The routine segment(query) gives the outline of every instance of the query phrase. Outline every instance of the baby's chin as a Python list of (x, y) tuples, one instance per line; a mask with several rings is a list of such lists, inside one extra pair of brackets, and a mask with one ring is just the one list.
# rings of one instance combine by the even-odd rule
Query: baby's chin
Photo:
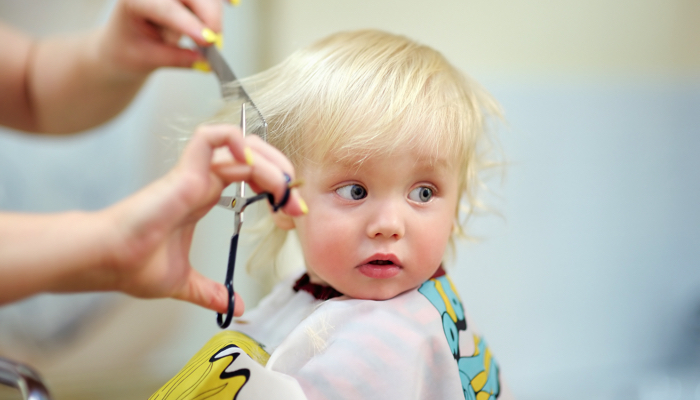
[(346, 296), (354, 299), (369, 300), (387, 300), (395, 297), (406, 291), (410, 290), (418, 286), (409, 284), (392, 279), (388, 279), (384, 280), (378, 279), (371, 283), (348, 280), (336, 279), (335, 281), (325, 280), (314, 272), (306, 270), (311, 282), (317, 284), (329, 286)]
[(344, 291), (341, 289), (343, 285), (341, 283), (340, 288), (334, 286), (334, 288), (348, 297), (355, 299), (380, 301), (394, 298), (405, 292), (415, 288), (418, 286), (411, 286), (405, 285), (407, 287), (388, 284), (371, 285), (371, 287), (355, 288), (348, 288)]

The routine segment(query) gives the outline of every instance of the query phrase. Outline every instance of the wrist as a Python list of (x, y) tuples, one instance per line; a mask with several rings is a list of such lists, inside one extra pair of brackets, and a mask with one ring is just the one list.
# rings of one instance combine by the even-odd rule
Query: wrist
[(102, 211), (103, 219), (108, 228), (108, 246), (104, 265), (107, 270), (107, 275), (113, 277), (112, 289), (136, 295), (149, 297), (147, 293), (139, 293), (138, 288), (144, 279), (148, 280), (149, 267), (159, 255), (163, 242), (178, 219), (179, 211), (173, 208), (173, 194), (175, 182), (170, 177), (173, 172), (157, 180), (133, 195)]
[(64, 293), (90, 291), (104, 291), (113, 290), (113, 284), (114, 278), (105, 267), (110, 233), (100, 212), (90, 212), (73, 211), (49, 216), (42, 216), (34, 217), (41, 226), (41, 233), (37, 234), (36, 250), (37, 256), (28, 258), (27, 268), (38, 282), (43, 281), (37, 291), (44, 292)]
[(125, 239), (123, 234), (120, 229), (117, 217), (113, 211), (113, 206), (105, 209), (90, 213), (86, 213), (91, 223), (94, 236), (88, 240), (95, 252), (92, 256), (93, 264), (87, 276), (93, 283), (95, 290), (106, 291), (111, 291), (120, 290), (119, 273), (119, 268), (122, 264), (119, 257), (123, 248)]
[(100, 212), (106, 230), (103, 269), (103, 273), (110, 278), (109, 283), (109, 290), (128, 291), (130, 278), (144, 263), (149, 254), (147, 242), (145, 236), (149, 231), (144, 218), (144, 210), (140, 209), (138, 199), (141, 193), (138, 193)]

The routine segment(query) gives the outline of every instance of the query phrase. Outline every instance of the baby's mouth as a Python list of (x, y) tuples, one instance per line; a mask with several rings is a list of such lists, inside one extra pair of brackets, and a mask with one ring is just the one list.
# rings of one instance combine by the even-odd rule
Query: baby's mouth
[(389, 260), (374, 260), (372, 261), (371, 261), (367, 264), (380, 265), (392, 265), (395, 263)]
[(389, 266), (401, 267), (401, 263), (397, 256), (391, 253), (375, 253), (375, 254), (362, 261), (359, 265), (370, 265), (379, 267), (384, 266), (384, 267)]
[(397, 257), (390, 254), (377, 254), (365, 261), (358, 267), (359, 272), (370, 278), (383, 279), (391, 278), (399, 274), (402, 268)]

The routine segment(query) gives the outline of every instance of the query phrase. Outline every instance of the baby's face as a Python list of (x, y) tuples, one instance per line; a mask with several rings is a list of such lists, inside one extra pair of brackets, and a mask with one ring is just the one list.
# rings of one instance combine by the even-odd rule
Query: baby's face
[(309, 206), (309, 214), (295, 218), (295, 224), (312, 282), (325, 283), (353, 298), (381, 300), (388, 299), (418, 286), (433, 275), (440, 264), (451, 233), (458, 200), (458, 172), (445, 161), (430, 163), (430, 159), (416, 152), (409, 151), (398, 155), (370, 158), (358, 167), (329, 162), (314, 166), (301, 167), (298, 172), (307, 182), (299, 190)]

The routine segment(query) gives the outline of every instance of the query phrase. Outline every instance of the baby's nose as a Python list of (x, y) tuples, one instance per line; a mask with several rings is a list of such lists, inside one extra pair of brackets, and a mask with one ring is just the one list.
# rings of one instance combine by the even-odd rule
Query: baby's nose
[(379, 208), (370, 219), (367, 228), (367, 235), (371, 238), (386, 238), (399, 239), (403, 237), (405, 233), (405, 225), (403, 216), (398, 206), (389, 204)]

